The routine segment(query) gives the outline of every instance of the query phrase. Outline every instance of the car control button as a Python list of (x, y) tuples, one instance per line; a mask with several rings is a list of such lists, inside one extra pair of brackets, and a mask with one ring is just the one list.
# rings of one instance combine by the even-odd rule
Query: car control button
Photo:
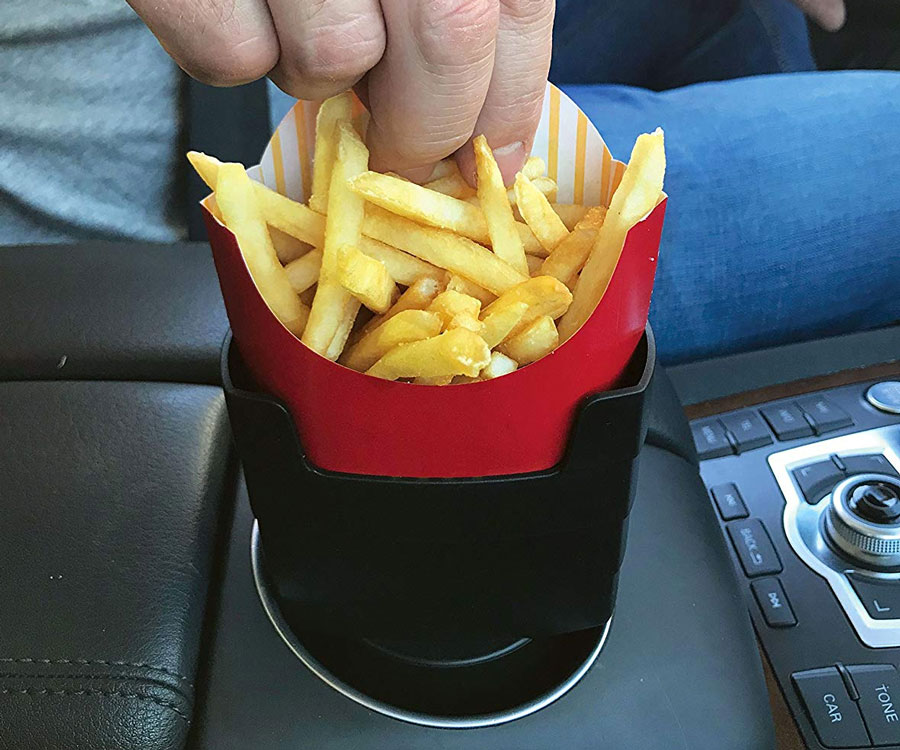
[(756, 412), (747, 410), (721, 417), (721, 421), (729, 432), (734, 436), (739, 452), (747, 451), (773, 443), (772, 437), (764, 422)]
[(782, 572), (782, 565), (769, 536), (764, 526), (760, 520), (751, 518), (746, 520), (729, 523), (726, 528), (746, 575), (752, 577)]
[(711, 493), (721, 516), (725, 521), (748, 517), (749, 513), (735, 484), (729, 483), (711, 487)]
[(850, 574), (848, 578), (852, 586), (868, 613), (873, 619), (884, 620), (900, 619), (900, 581), (890, 582), (876, 582), (858, 575)]
[(874, 746), (893, 745), (900, 745), (900, 681), (896, 668), (892, 665), (866, 664), (868, 665), (851, 665), (846, 668), (859, 694), (859, 706)]
[(871, 743), (857, 706), (850, 697), (841, 676), (835, 667), (827, 667), (792, 674), (792, 680), (804, 703), (815, 730), (822, 744), (830, 748), (852, 748), (869, 747)]
[(865, 395), (867, 401), (875, 408), (887, 413), (894, 414), (900, 414), (900, 381), (883, 381), (872, 386), (868, 389)]
[(718, 420), (706, 420), (706, 421), (694, 423), (691, 428), (698, 455), (701, 460), (709, 459), (733, 454), (733, 449), (728, 439), (724, 428)]
[(776, 578), (766, 578), (756, 580), (751, 583), (751, 588), (767, 624), (771, 627), (790, 627), (796, 625), (797, 621), (780, 581)]
[(856, 474), (869, 473), (886, 474), (896, 476), (900, 476), (897, 471), (883, 454), (868, 454), (866, 455), (842, 456), (841, 460), (846, 467), (848, 474)]
[(835, 487), (844, 477), (843, 473), (832, 460), (825, 460), (797, 468), (792, 473), (800, 488), (807, 503), (814, 504)]
[(798, 400), (797, 404), (806, 415), (812, 419), (817, 435), (843, 428), (853, 424), (851, 417), (842, 409), (834, 404), (823, 396), (812, 396)]
[(779, 440), (788, 440), (813, 435), (813, 430), (798, 407), (791, 404), (783, 404), (785, 405), (765, 407), (760, 410), (766, 420), (772, 428)]

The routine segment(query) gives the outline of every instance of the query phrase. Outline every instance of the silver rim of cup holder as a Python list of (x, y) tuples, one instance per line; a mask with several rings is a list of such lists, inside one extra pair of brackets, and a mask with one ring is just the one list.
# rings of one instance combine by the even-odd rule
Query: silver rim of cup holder
[(265, 612), (279, 636), (298, 659), (314, 674), (333, 689), (355, 702), (371, 710), (392, 718), (427, 727), (450, 729), (469, 729), (490, 727), (510, 722), (530, 715), (558, 700), (576, 685), (595, 662), (606, 642), (612, 619), (607, 621), (596, 645), (582, 665), (567, 679), (555, 688), (536, 699), (509, 710), (489, 714), (464, 717), (448, 717), (434, 716), (401, 709), (366, 695), (338, 678), (305, 648), (282, 617), (280, 610), (266, 583), (263, 571), (258, 521), (254, 520), (251, 538), (251, 562), (254, 581), (261, 602)]

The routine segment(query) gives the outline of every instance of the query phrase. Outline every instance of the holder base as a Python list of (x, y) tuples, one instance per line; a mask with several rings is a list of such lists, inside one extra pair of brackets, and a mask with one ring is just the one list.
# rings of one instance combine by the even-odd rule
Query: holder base
[(610, 625), (547, 638), (518, 640), (460, 654), (455, 649), (445, 656), (436, 651), (424, 656), (422, 650), (411, 644), (398, 645), (344, 638), (305, 631), (297, 622), (293, 626), (284, 618), (267, 577), (258, 526), (254, 521), (251, 543), (251, 561), (254, 580), (263, 609), (281, 638), (302, 663), (327, 684), (350, 699), (378, 713), (410, 723), (437, 728), (477, 728), (502, 724), (534, 713), (566, 694), (588, 672), (605, 644)]

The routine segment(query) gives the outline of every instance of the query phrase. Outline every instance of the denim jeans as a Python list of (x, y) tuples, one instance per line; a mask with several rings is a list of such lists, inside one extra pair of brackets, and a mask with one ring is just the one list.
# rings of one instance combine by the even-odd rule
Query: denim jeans
[[(616, 157), (626, 160), (636, 135), (661, 125), (666, 130), (668, 159), (666, 189), (670, 197), (651, 315), (662, 361), (672, 363), (893, 323), (900, 317), (900, 73), (851, 72), (819, 73), (813, 70), (803, 17), (785, 0), (559, 0), (551, 78), (562, 86), (596, 125)], [(272, 101), (277, 120), (287, 107), (281, 99)]]

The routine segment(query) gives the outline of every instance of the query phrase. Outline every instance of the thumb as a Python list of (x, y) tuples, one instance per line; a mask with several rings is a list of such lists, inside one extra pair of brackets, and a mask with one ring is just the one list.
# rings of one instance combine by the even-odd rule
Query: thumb
[(795, 4), (799, 7), (826, 31), (837, 31), (844, 25), (846, 18), (846, 8), (844, 0), (794, 0)]

